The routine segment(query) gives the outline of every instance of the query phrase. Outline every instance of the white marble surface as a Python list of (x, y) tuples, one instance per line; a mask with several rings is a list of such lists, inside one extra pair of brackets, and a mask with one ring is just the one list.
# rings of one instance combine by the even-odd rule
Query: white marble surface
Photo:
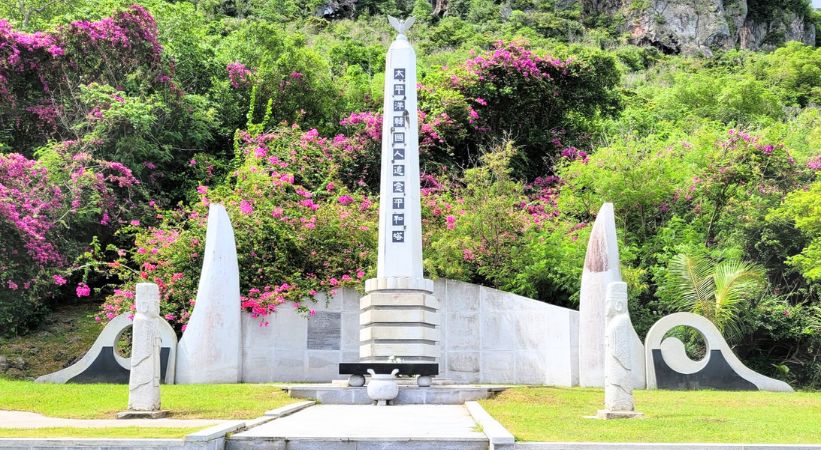
[[(720, 350), (725, 359), (730, 366), (739, 376), (753, 384), (760, 390), (768, 391), (793, 392), (792, 388), (785, 382), (767, 377), (756, 372), (744, 365), (732, 351), (717, 327), (710, 321), (704, 317), (696, 314), (685, 312), (679, 312), (664, 317), (655, 323), (649, 330), (645, 341), (647, 366), (646, 376), (648, 389), (657, 389), (657, 383), (656, 376), (653, 364), (652, 349), (661, 349), (663, 359), (670, 367), (683, 373), (696, 373), (707, 365), (711, 350)], [(683, 343), (678, 339), (671, 337), (663, 339), (666, 333), (675, 326), (685, 326), (694, 328), (702, 334), (706, 347), (706, 357), (699, 361), (692, 361), (686, 354)], [(666, 341), (673, 340), (670, 344), (664, 345), (662, 340)]]
[[(570, 386), (578, 384), (578, 312), (513, 294), (458, 281), (439, 279), (434, 282), (434, 296), (439, 300), (439, 350), (440, 377), (460, 383), (539, 384)], [(359, 307), (360, 293), (352, 289), (338, 289), (336, 297), (328, 301), (322, 296), (314, 306), (318, 316), (325, 312), (338, 313), (341, 318), (341, 337), (337, 348), (325, 350), (309, 349), (306, 345), (310, 320), (298, 315), (288, 307), (267, 318), (269, 326), (259, 327), (260, 320), (243, 313), (243, 382), (301, 381), (324, 382), (344, 378), (338, 374), (338, 363), (343, 362), (358, 362), (360, 346)]]
[[(612, 282), (621, 281), (619, 253), (615, 222), (614, 208), (612, 203), (604, 203), (598, 213), (591, 232), (584, 264), (580, 289), (578, 354), (579, 360), (579, 385), (589, 387), (604, 387), (604, 341), (605, 319), (605, 298), (607, 285)], [(645, 384), (644, 358), (635, 358), (633, 370), (631, 374), (634, 388), (644, 388)], [(644, 354), (643, 343), (633, 330), (631, 339), (634, 354)]]
[[(104, 347), (115, 347), (119, 337), (133, 325), (128, 313), (123, 313), (110, 321), (105, 327), (92, 346), (80, 360), (68, 367), (52, 373), (37, 378), (36, 382), (63, 384), (85, 371), (97, 358)], [(177, 343), (176, 331), (162, 318), (159, 323), (162, 346), (170, 349), (168, 365), (164, 382), (173, 385), (175, 377), (175, 366)], [(131, 366), (130, 358), (121, 356), (115, 350), (113, 354), (116, 361), (122, 368), (130, 370)]]
[(159, 411), (161, 406), (160, 389), (161, 364), (160, 355), (161, 340), (160, 333), (160, 294), (158, 286), (152, 283), (137, 283), (136, 288), (136, 309), (133, 321), (131, 366), (130, 370), (128, 410), (133, 411)]
[[(631, 375), (633, 355), (631, 341), (633, 329), (627, 308), (627, 285), (623, 282), (612, 282), (607, 287), (606, 302), (605, 355), (604, 401), (605, 409), (610, 412), (634, 411)], [(640, 353), (637, 357), (643, 357)]]
[[(423, 279), (421, 217), (418, 137), (416, 53), (404, 34), (399, 34), (391, 44), (386, 57), (384, 94), (382, 140), (379, 222), (377, 278)], [(403, 225), (394, 225), (394, 214), (403, 214)], [(392, 235), (397, 232), (404, 233), (403, 242), (397, 242)], [(402, 102), (401, 111), (395, 111), (395, 102)], [(403, 207), (397, 208), (394, 201), (402, 201)], [(401, 126), (394, 126), (395, 119), (401, 122)], [(395, 189), (400, 182), (403, 189)], [(397, 71), (401, 71), (401, 77), (397, 77)], [(403, 142), (397, 142), (401, 135)], [(401, 166), (401, 172), (394, 169)], [(395, 91), (401, 87), (401, 93)], [(397, 150), (403, 155), (396, 155)]]
[(203, 255), (203, 266), (200, 278), (195, 305), (186, 330), (179, 343), (177, 354), (176, 383), (181, 384), (201, 384), (236, 383), (242, 380), (242, 325), (240, 304), (239, 271), (233, 229), (225, 208), (219, 204), (210, 204), (205, 249)]
[(486, 439), (485, 435), (476, 429), (476, 423), (463, 405), (400, 405), (385, 407), (377, 407), (369, 405), (316, 405), (236, 435), (240, 438), (251, 437), (267, 437), (293, 439), (332, 438), (341, 440), (366, 438), (425, 439)]

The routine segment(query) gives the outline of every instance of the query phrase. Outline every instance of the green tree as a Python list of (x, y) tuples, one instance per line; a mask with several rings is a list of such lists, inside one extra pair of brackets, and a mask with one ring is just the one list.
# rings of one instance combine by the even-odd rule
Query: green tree
[(798, 268), (808, 281), (821, 282), (821, 181), (815, 181), (807, 191), (798, 190), (788, 194), (782, 206), (768, 215), (767, 220), (784, 219), (794, 222), (796, 228), (811, 240), (799, 254), (788, 257), (787, 263)]

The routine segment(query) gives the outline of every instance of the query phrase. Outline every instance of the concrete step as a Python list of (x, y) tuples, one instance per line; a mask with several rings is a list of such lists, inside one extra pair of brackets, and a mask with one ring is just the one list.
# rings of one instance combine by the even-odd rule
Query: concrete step
[(226, 441), (226, 450), (381, 450), (385, 449), (420, 450), (440, 449), (445, 450), (488, 450), (489, 439), (479, 428), (468, 409), (461, 405), (415, 405), (393, 406), (317, 405), (230, 436)]
[(344, 440), (300, 439), (259, 439), (251, 440), (230, 438), (226, 443), (225, 450), (489, 450), (488, 440), (416, 440), (412, 439), (404, 440), (387, 439), (383, 440)]
[[(397, 405), (416, 405), (420, 404), (441, 405), (459, 405), (469, 401), (491, 398), (505, 390), (506, 386), (454, 385), (432, 386), (424, 388), (412, 385), (399, 385), (399, 395), (393, 403)], [(292, 398), (312, 399), (324, 404), (347, 405), (370, 405), (372, 402), (368, 396), (366, 387), (358, 387), (336, 386), (329, 384), (311, 384), (307, 385), (291, 385), (284, 388)]]

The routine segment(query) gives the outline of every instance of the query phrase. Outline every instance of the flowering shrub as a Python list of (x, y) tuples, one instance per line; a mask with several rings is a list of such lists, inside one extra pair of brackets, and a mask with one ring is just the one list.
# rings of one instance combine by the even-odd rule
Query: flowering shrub
[(523, 147), (519, 158), (524, 160), (522, 164), (514, 164), (517, 170), (532, 178), (542, 174), (551, 166), (549, 157), (564, 149), (551, 144), (557, 137), (564, 136), (568, 130), (580, 131), (569, 115), (590, 116), (598, 114), (607, 115), (616, 112), (620, 103), (613, 89), (620, 79), (612, 56), (594, 52), (579, 52), (572, 57), (563, 59), (551, 56), (540, 56), (528, 49), (525, 42), (498, 42), (493, 48), (466, 61), (464, 65), (450, 70), (449, 82), (452, 88), (460, 93), (464, 101), (460, 116), (466, 123), (466, 128), (474, 131), (466, 135), (466, 150), (506, 136), (515, 136), (517, 145)]
[(14, 147), (32, 148), (32, 139), (41, 144), (50, 137), (67, 135), (68, 128), (77, 116), (85, 114), (84, 110), (76, 110), (74, 93), (78, 86), (95, 82), (125, 89), (136, 90), (142, 82), (150, 86), (172, 86), (171, 81), (171, 68), (162, 61), (162, 48), (157, 39), (156, 23), (149, 13), (140, 5), (133, 5), (129, 9), (95, 22), (79, 20), (50, 32), (25, 33), (13, 30), (8, 21), (0, 19), (0, 99), (4, 107), (0, 110), (0, 120), (15, 126)]
[(255, 136), (242, 132), (238, 138), (238, 166), (226, 181), (213, 187), (201, 186), (197, 189), (197, 199), (183, 209), (155, 211), (161, 221), (155, 226), (132, 225), (125, 228), (136, 235), (135, 248), (109, 251), (108, 271), (126, 281), (106, 301), (99, 319), (110, 318), (133, 308), (134, 284), (145, 279), (157, 283), (161, 289), (163, 314), (179, 328), (183, 328), (190, 315), (202, 262), (200, 253), (203, 248), (208, 204), (218, 202), (226, 206), (234, 228), (240, 267), (242, 308), (260, 319), (261, 325), (268, 324), (264, 317), (282, 307), (294, 307), (305, 313), (312, 312), (308, 299), (319, 293), (330, 293), (342, 286), (359, 286), (375, 262), (377, 205), (371, 198), (340, 178), (340, 171), (351, 158), (344, 144), (318, 136), (316, 130), (304, 131), (289, 127)]
[(485, 154), (482, 158), (483, 165), (466, 171), (463, 184), (452, 183), (429, 176), (425, 177), (425, 186), (422, 190), (423, 218), (423, 228), (427, 244), (425, 255), (425, 267), (432, 275), (476, 282), (497, 287), (503, 286), (516, 269), (511, 263), (521, 246), (525, 232), (535, 224), (526, 210), (529, 200), (521, 183), (514, 181), (509, 165), (517, 149), (509, 141), (504, 145)]
[[(90, 155), (81, 153), (72, 155), (65, 147), (60, 145), (41, 150), (41, 160), (31, 160), (19, 154), (0, 155), (0, 295), (0, 334), (16, 333), (27, 329), (42, 311), (44, 302), (58, 296), (59, 287), (68, 283), (62, 273), (83, 250), (83, 242), (91, 239), (94, 229), (122, 221), (123, 210), (134, 209), (126, 199), (133, 195), (138, 182), (123, 164), (93, 159)], [(89, 295), (86, 287), (77, 286), (77, 294)]]

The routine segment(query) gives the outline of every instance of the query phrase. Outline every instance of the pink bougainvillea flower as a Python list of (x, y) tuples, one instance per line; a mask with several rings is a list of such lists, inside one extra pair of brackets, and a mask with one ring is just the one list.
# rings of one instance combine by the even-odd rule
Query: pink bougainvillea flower
[(79, 283), (76, 288), (75, 292), (76, 292), (77, 297), (87, 297), (90, 295), (91, 291), (90, 287), (87, 284), (83, 283)]
[(240, 203), (240, 210), (243, 214), (248, 215), (252, 214), (253, 212), (253, 208), (252, 204), (248, 201), (243, 199)]
[(448, 230), (453, 230), (455, 227), (455, 223), (456, 219), (453, 215), (449, 215), (445, 217), (446, 223), (446, 225)]
[(226, 65), (226, 68), (231, 86), (235, 89), (237, 89), (250, 84), (250, 79), (252, 72), (243, 64), (239, 62), (233, 62)]

